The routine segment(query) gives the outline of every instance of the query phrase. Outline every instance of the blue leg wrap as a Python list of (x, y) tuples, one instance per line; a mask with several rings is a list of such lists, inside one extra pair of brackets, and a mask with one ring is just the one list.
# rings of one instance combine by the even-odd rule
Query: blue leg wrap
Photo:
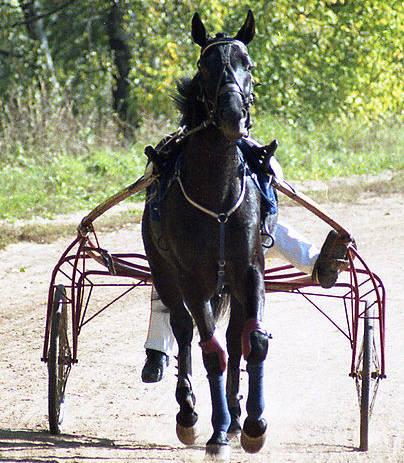
[(211, 420), (213, 428), (215, 432), (226, 432), (230, 424), (231, 420), (230, 414), (228, 408), (225, 393), (224, 381), (223, 374), (217, 375), (208, 376), (209, 383), (210, 387), (212, 407), (212, 418)]
[(264, 399), (263, 388), (264, 366), (264, 361), (254, 364), (247, 364), (247, 370), (249, 377), (249, 383), (248, 398), (246, 404), (246, 408), (248, 417), (258, 420), (261, 416), (264, 410), (265, 404)]

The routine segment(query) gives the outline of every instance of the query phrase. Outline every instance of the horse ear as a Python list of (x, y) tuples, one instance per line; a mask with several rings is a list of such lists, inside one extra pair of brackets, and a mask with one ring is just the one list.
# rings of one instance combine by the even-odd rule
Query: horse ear
[(204, 26), (198, 13), (196, 12), (193, 17), (192, 20), (192, 37), (195, 43), (199, 45), (203, 48), (206, 44), (209, 36), (208, 35)]
[(247, 45), (253, 38), (255, 34), (255, 20), (253, 14), (251, 10), (249, 10), (245, 22), (235, 37), (235, 40), (238, 40), (242, 42)]

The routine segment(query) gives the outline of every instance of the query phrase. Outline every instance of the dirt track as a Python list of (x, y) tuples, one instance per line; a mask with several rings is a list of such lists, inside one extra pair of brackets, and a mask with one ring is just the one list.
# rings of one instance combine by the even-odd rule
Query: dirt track
[[(50, 245), (23, 243), (10, 246), (0, 253), (0, 399), (0, 462), (167, 462), (171, 461), (190, 462), (203, 461), (204, 444), (210, 435), (210, 411), (207, 382), (201, 364), (199, 348), (195, 345), (193, 383), (200, 415), (201, 435), (197, 445), (192, 448), (182, 447), (175, 435), (175, 417), (177, 407), (174, 396), (175, 370), (172, 362), (163, 381), (154, 385), (145, 385), (139, 380), (144, 358), (143, 344), (148, 322), (148, 290), (142, 289), (124, 303), (118, 303), (82, 330), (79, 347), (79, 363), (73, 367), (67, 387), (67, 409), (62, 435), (55, 437), (47, 433), (47, 368), (40, 362), (47, 291), (51, 270), (70, 239), (62, 239)], [(232, 442), (232, 462), (351, 462), (403, 462), (404, 400), (403, 288), (404, 260), (403, 248), (404, 196), (364, 197), (352, 205), (329, 204), (328, 209), (336, 219), (346, 224), (356, 238), (360, 252), (370, 266), (384, 281), (387, 291), (387, 377), (380, 386), (371, 424), (369, 453), (357, 452), (359, 416), (354, 382), (349, 377), (349, 347), (346, 340), (299, 296), (275, 295), (267, 299), (266, 325), (273, 337), (266, 369), (266, 415), (270, 428), (267, 442), (261, 453), (253, 456), (243, 453), (237, 440)], [(286, 219), (310, 235), (320, 245), (328, 229), (301, 208), (287, 207), (282, 211)], [(103, 246), (114, 252), (142, 249), (138, 229), (105, 234)], [(243, 372), (242, 385), (245, 395), (246, 377)]]

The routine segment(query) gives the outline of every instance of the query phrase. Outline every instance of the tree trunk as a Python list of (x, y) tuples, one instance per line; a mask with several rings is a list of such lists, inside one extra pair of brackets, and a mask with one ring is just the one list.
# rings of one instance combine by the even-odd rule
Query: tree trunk
[(107, 26), (109, 38), (109, 42), (117, 72), (114, 76), (115, 80), (115, 84), (112, 90), (113, 102), (113, 107), (123, 124), (124, 134), (133, 136), (133, 132), (139, 125), (129, 107), (129, 84), (128, 77), (130, 70), (130, 61), (131, 55), (129, 46), (127, 42), (127, 38), (123, 30), (122, 23), (122, 15), (118, 0), (112, 0), (112, 4), (109, 12)]
[(19, 3), (24, 15), (26, 28), (29, 36), (32, 40), (36, 41), (39, 45), (38, 49), (45, 59), (45, 65), (48, 72), (50, 81), (55, 89), (58, 89), (59, 87), (56, 77), (52, 56), (48, 43), (46, 32), (43, 21), (40, 17), (40, 11), (38, 3), (36, 0), (27, 0), (29, 1), (20, 0)]

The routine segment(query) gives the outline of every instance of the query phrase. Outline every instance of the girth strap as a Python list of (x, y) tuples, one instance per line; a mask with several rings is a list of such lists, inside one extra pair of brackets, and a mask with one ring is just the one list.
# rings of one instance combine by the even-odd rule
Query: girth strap
[(226, 263), (225, 258), (225, 226), (226, 222), (219, 221), (219, 252), (218, 271), (217, 273), (218, 275), (216, 287), (216, 293), (219, 294), (223, 291), (223, 284), (225, 272), (225, 267)]

